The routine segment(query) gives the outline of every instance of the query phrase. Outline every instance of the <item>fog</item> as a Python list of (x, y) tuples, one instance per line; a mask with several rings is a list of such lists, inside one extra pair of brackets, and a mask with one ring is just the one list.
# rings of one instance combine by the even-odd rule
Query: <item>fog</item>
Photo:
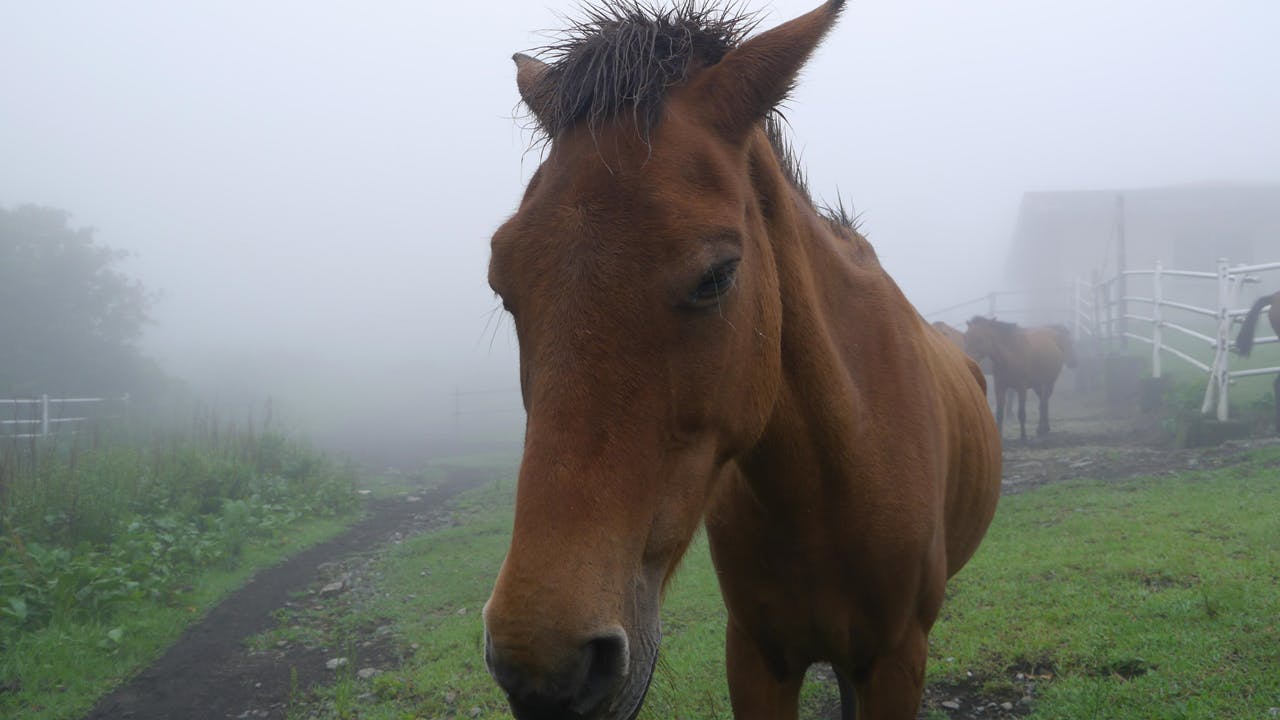
[[(516, 386), (515, 340), (485, 280), (489, 235), (512, 210), (538, 159), (519, 120), (511, 54), (545, 42), (537, 30), (560, 27), (571, 2), (189, 3), (147, 2), (82, 3), (25, 0), (0, 7), (0, 206), (33, 203), (67, 209), (105, 245), (134, 253), (124, 268), (160, 294), (145, 345), (167, 370), (235, 413), (269, 395), (289, 422), (338, 448), (368, 447), (402, 458), (461, 439), (495, 437), (519, 428), (514, 392), (466, 396), (464, 422), (454, 422), (455, 391), (510, 390)], [(1023, 191), (1120, 188), (1200, 182), (1280, 180), (1279, 4), (1263, 0), (1218, 3), (1157, 1), (1045, 3), (858, 0), (807, 68), (786, 112), (816, 197), (852, 201), (885, 266), (923, 311), (986, 292), (999, 284), (1018, 203)], [(747, 4), (765, 10), (765, 28), (807, 10), (816, 0)]]

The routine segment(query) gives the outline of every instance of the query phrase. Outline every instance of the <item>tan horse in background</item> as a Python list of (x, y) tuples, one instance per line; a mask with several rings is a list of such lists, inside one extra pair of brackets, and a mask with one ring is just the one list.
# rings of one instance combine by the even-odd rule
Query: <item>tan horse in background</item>
[[(1268, 319), (1272, 329), (1276, 334), (1280, 336), (1280, 292), (1258, 298), (1244, 318), (1242, 327), (1236, 339), (1236, 347), (1240, 356), (1249, 357), (1253, 347), (1257, 322), (1263, 308), (1270, 304)], [(1280, 375), (1277, 375), (1274, 384), (1276, 431), (1280, 435)]]
[(1057, 379), (1064, 365), (1074, 368), (1077, 362), (1069, 330), (1061, 325), (1028, 328), (975, 315), (969, 322), (963, 340), (967, 354), (979, 361), (989, 357), (992, 363), (997, 427), (1002, 431), (1008, 391), (1016, 391), (1018, 399), (1018, 417), (1020, 425), (1020, 439), (1026, 442), (1026, 392), (1033, 389), (1039, 400), (1038, 437), (1050, 432), (1049, 401)]
[(728, 616), (725, 656), (734, 717), (795, 720), (805, 671), (814, 662), (830, 662), (839, 680), (844, 717), (858, 720), (914, 720), (921, 701), (930, 631), (943, 601), (945, 583), (975, 552), (995, 511), (1000, 488), (1000, 445), (976, 365), (925, 323), (881, 266), (871, 245), (846, 222), (817, 211), (770, 116), (839, 13), (836, 1), (744, 42), (752, 22), (695, 2), (657, 13), (626, 3), (603, 3), (550, 52), (550, 62), (517, 55), (517, 86), (549, 144), (516, 212), (493, 236), (489, 281), (512, 317), (519, 343), (521, 388), (528, 417), (511, 544), (484, 613), (486, 662), (517, 718), (630, 719), (638, 714), (657, 660), (661, 593), (704, 519)]

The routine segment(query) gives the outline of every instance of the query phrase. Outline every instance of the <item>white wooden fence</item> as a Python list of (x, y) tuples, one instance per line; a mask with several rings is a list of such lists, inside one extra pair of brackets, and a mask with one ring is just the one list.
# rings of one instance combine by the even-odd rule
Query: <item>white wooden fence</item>
[(69, 434), (77, 431), (79, 425), (92, 419), (107, 419), (107, 416), (94, 416), (87, 414), (87, 408), (93, 405), (109, 402), (107, 398), (52, 398), (45, 394), (37, 398), (13, 399), (0, 399), (0, 414), (6, 406), (11, 410), (9, 419), (0, 420), (0, 439), (44, 438), (52, 435)]
[[(1259, 274), (1280, 270), (1280, 262), (1232, 266), (1226, 258), (1221, 258), (1215, 271), (1166, 269), (1158, 261), (1153, 269), (1128, 270), (1104, 281), (1075, 280), (1061, 290), (1062, 304), (1036, 309), (1014, 299), (1040, 293), (1033, 291), (996, 291), (925, 315), (930, 320), (955, 317), (956, 311), (983, 312), (991, 317), (1038, 313), (1037, 321), (1059, 321), (1071, 328), (1076, 341), (1089, 337), (1096, 341), (1100, 351), (1122, 352), (1127, 339), (1150, 344), (1152, 373), (1157, 378), (1163, 375), (1163, 354), (1171, 355), (1206, 373), (1207, 380), (1202, 411), (1207, 414), (1214, 411), (1220, 420), (1228, 420), (1228, 388), (1235, 379), (1252, 376), (1280, 374), (1280, 366), (1235, 370), (1230, 369), (1235, 326), (1249, 309), (1239, 307), (1242, 286), (1263, 282)], [(1170, 280), (1176, 279), (1216, 285), (1215, 301), (1212, 307), (1201, 306), (1186, 297), (1179, 297)], [(1203, 344), (1204, 354), (1187, 352), (1169, 344), (1165, 331), (1181, 334)], [(1130, 279), (1150, 279), (1151, 295), (1130, 294)], [(1270, 278), (1264, 290), (1280, 289), (1280, 272)], [(1274, 335), (1258, 335), (1255, 345), (1280, 342)], [(1199, 331), (1187, 317), (1204, 318)], [(1149, 326), (1150, 334), (1135, 332), (1136, 325)], [(1137, 314), (1136, 306), (1150, 309), (1150, 315)], [(1060, 291), (1049, 291), (1050, 298)]]
[[(1237, 370), (1229, 369), (1236, 323), (1248, 312), (1248, 308), (1238, 308), (1243, 285), (1262, 282), (1257, 273), (1280, 270), (1280, 262), (1231, 266), (1227, 258), (1220, 258), (1215, 272), (1167, 269), (1158, 262), (1151, 270), (1128, 270), (1121, 274), (1126, 278), (1151, 278), (1151, 296), (1112, 293), (1112, 288), (1119, 287), (1118, 277), (1108, 281), (1100, 291), (1106, 309), (1106, 319), (1099, 322), (1100, 336), (1111, 341), (1121, 337), (1149, 344), (1152, 349), (1152, 375), (1160, 378), (1163, 370), (1162, 353), (1169, 353), (1208, 374), (1202, 410), (1205, 414), (1215, 411), (1219, 420), (1228, 420), (1228, 392), (1231, 382), (1238, 378), (1261, 375), (1280, 374), (1280, 366)], [(1169, 278), (1185, 278), (1216, 284), (1216, 303), (1214, 307), (1203, 307), (1169, 297), (1166, 284)], [(1164, 332), (1167, 328), (1202, 343), (1208, 357), (1202, 359), (1170, 346), (1166, 341)], [(1209, 319), (1214, 327), (1214, 336), (1209, 335), (1169, 319), (1178, 312)], [(1128, 321), (1151, 327), (1150, 335), (1129, 331)], [(1280, 342), (1276, 336), (1264, 335), (1255, 338), (1255, 345)], [(1130, 311), (1131, 304), (1150, 308), (1150, 315), (1138, 315)], [(1280, 287), (1280, 276), (1273, 284)]]

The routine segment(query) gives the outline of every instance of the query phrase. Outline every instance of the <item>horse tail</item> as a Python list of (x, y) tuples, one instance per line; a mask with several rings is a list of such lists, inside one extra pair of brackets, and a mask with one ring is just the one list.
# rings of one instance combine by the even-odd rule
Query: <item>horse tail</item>
[(1064, 357), (1064, 363), (1067, 368), (1077, 368), (1077, 358), (1070, 330), (1064, 326), (1060, 325), (1054, 325), (1053, 328), (1055, 332), (1057, 343)]
[(1253, 305), (1245, 317), (1243, 324), (1235, 343), (1238, 354), (1243, 357), (1249, 356), (1253, 346), (1257, 321), (1262, 309), (1273, 301), (1275, 294), (1259, 298)]

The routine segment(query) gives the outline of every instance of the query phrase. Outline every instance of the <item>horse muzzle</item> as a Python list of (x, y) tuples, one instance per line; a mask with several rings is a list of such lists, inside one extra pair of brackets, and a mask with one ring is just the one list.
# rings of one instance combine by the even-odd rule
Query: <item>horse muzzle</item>
[(656, 642), (640, 641), (635, 649), (621, 626), (588, 638), (555, 658), (497, 644), (487, 631), (485, 638), (485, 661), (491, 675), (507, 695), (514, 717), (518, 720), (629, 720), (636, 716), (648, 687), (656, 657)]

